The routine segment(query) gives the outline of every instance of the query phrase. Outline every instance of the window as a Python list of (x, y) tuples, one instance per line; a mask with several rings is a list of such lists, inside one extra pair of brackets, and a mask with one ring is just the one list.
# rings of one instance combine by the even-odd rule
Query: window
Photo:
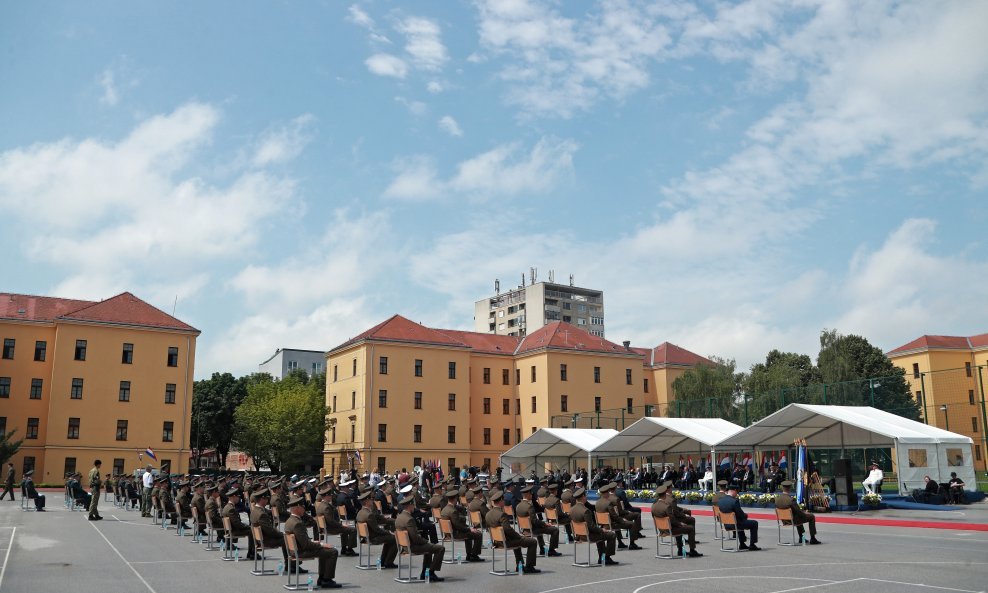
[(604, 324), (603, 319), (604, 318), (596, 316), (592, 316), (591, 315), (590, 320), (591, 325), (602, 325)]
[(116, 431), (116, 441), (127, 441), (128, 437), (128, 420), (117, 420)]
[(981, 448), (979, 445), (978, 447), (974, 447), (975, 456), (977, 461), (981, 461), (982, 459)]
[(483, 398), (483, 414), (488, 415), (491, 413), (491, 399), (489, 398)]
[(39, 418), (28, 418), (27, 423), (27, 428), (25, 436), (25, 439), (38, 439), (39, 425), (40, 423)]
[(387, 424), (378, 424), (378, 442), (387, 442)]
[(626, 384), (628, 385), (632, 385), (632, 369), (626, 369)]
[(334, 364), (333, 367), (333, 380), (334, 382), (338, 381), (338, 365)]
[(293, 360), (289, 360), (288, 362), (287, 360), (287, 370), (290, 371), (294, 371), (298, 369), (298, 361)]
[(122, 475), (124, 472), (124, 466), (125, 460), (122, 458), (114, 458), (113, 463), (113, 471), (114, 475)]
[(417, 358), (414, 362), (414, 377), (423, 377), (423, 360)]
[(352, 375), (354, 378), (357, 374), (357, 360), (355, 357), (352, 361)]
[(632, 414), (634, 413), (634, 409), (633, 398), (628, 397), (626, 403), (626, 410), (628, 414)]
[(352, 421), (351, 424), (351, 429), (350, 440), (351, 442), (355, 441), (355, 425)]
[(413, 425), (413, 442), (418, 443), (422, 443), (422, 425)]
[(515, 432), (516, 440), (516, 444), (521, 442), (521, 429), (516, 427)]
[(161, 473), (167, 474), (171, 472), (171, 460), (163, 458), (160, 463)]
[(568, 380), (567, 373), (567, 365), (565, 364), (560, 364), (560, 380), (562, 381), (566, 381)]
[(6, 435), (6, 417), (0, 417), (0, 437), (2, 437)]
[(386, 473), (386, 457), (381, 456), (377, 460), (377, 469), (379, 473), (384, 474)]
[(595, 366), (593, 371), (594, 381), (596, 383), (600, 383), (601, 381), (601, 370), (599, 366)]
[(536, 414), (537, 410), (537, 400), (536, 396), (532, 396), (531, 399), (531, 412)]
[(601, 397), (597, 396), (594, 399), (594, 406), (595, 412), (600, 412), (601, 410)]
[(336, 425), (334, 424), (330, 426), (330, 431), (331, 443), (336, 443)]
[(422, 466), (422, 458), (420, 457), (413, 457), (413, 466)]
[(80, 423), (80, 419), (71, 417), (68, 420), (68, 426), (67, 439), (79, 439)]
[(568, 412), (568, 396), (566, 395), (561, 395), (560, 398), (561, 411), (564, 412)]
[(649, 383), (648, 378), (644, 378), (643, 382), (644, 386), (644, 392), (647, 393), (649, 392)]
[(569, 302), (563, 302), (562, 304), (562, 308), (565, 310), (571, 310), (572, 306), (573, 305)]
[(448, 363), (448, 379), (456, 379), (456, 364), (453, 360)]
[(483, 383), (486, 384), (490, 384), (491, 380), (491, 369), (487, 367), (483, 368)]
[(447, 432), (448, 443), (453, 444), (456, 440), (456, 426), (448, 426), (448, 434)]
[(969, 404), (974, 405), (975, 401), (974, 390), (972, 389), (973, 390), (969, 390)]
[(169, 347), (167, 353), (167, 367), (178, 367), (178, 347)]
[(176, 400), (176, 384), (168, 383), (166, 385), (164, 402), (167, 404), (175, 404)]
[(965, 366), (966, 374), (967, 377), (972, 377), (972, 366), (970, 362), (965, 362)]
[(82, 378), (73, 378), (71, 384), (70, 399), (82, 399), (83, 393), (83, 387), (84, 383)]
[(119, 388), (119, 394), (118, 401), (125, 402), (129, 402), (131, 393), (131, 385), (130, 381), (120, 381)]
[(336, 412), (337, 410), (337, 396), (334, 394), (332, 397), (332, 401), (331, 412)]
[(2, 359), (7, 359), (11, 360), (14, 359), (15, 345), (15, 339), (5, 338), (3, 344)]
[(977, 420), (976, 416), (971, 418), (972, 425), (972, 429), (971, 429), (973, 433), (978, 433), (979, 429)]
[(74, 360), (79, 361), (86, 361), (87, 345), (87, 340), (76, 340), (74, 356)]
[(42, 361), (42, 362), (46, 360), (46, 341), (36, 341), (35, 347), (34, 360), (37, 361)]
[(491, 443), (491, 429), (489, 428), (484, 428), (483, 431), (483, 444), (486, 445), (490, 445)]
[(163, 423), (163, 427), (162, 442), (172, 442), (174, 437), (174, 423), (171, 421), (165, 421)]
[(29, 398), (39, 400), (42, 398), (43, 384), (43, 379), (39, 378), (32, 378), (31, 386)]
[(532, 364), (531, 369), (531, 381), (532, 383), (536, 382), (536, 366)]
[(450, 393), (448, 396), (448, 411), (456, 411), (456, 394)]
[(64, 464), (64, 475), (74, 474), (76, 472), (77, 464), (75, 457), (66, 457)]
[(920, 378), (920, 374), (919, 367), (918, 363), (913, 363), (912, 368), (913, 366), (913, 378), (917, 378), (916, 379)]
[(133, 343), (124, 343), (123, 345), (121, 362), (124, 364), (133, 364)]
[(510, 429), (504, 427), (502, 435), (503, 439), (503, 445), (510, 445)]
[(521, 411), (520, 400), (520, 398), (519, 398), (515, 400), (515, 415), (520, 415)]
[(352, 390), (351, 395), (351, 409), (355, 409), (356, 407), (356, 392)]
[(388, 374), (388, 357), (381, 356), (379, 360), (379, 370), (380, 374), (384, 375)]
[(456, 458), (447, 458), (448, 468), (448, 473), (452, 475), (456, 473), (456, 469), (457, 467), (456, 462)]
[(516, 369), (515, 372), (515, 383), (516, 385), (520, 385), (520, 369)]
[(379, 390), (379, 408), (387, 408), (387, 390)]
[(509, 385), (510, 383), (510, 374), (509, 369), (503, 369), (502, 372), (502, 384), (505, 385)]
[(509, 415), (510, 413), (510, 400), (506, 398), (502, 400), (502, 411), (503, 415)]
[(414, 392), (414, 409), (422, 410), (422, 392)]
[(11, 377), (0, 377), (0, 398), (9, 398), (10, 394), (11, 386)]
[(24, 456), (22, 466), (22, 474), (34, 470), (36, 465), (35, 456)]
[(538, 427), (532, 426), (531, 429), (531, 433), (534, 434), (536, 432), (537, 428)]

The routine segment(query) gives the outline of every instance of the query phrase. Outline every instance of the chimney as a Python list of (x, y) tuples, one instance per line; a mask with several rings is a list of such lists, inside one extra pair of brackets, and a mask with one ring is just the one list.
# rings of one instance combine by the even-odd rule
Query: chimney
[(626, 350), (630, 350), (630, 346), (631, 342), (629, 340), (625, 340), (624, 342), (623, 340), (623, 345)]

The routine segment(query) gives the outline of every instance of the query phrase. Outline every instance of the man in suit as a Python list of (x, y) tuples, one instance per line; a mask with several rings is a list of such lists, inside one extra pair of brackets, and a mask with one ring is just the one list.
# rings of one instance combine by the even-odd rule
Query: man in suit
[(16, 501), (14, 494), (15, 471), (13, 462), (8, 462), (8, 466), (6, 474), (5, 485), (3, 494), (0, 496), (0, 500), (3, 500), (9, 492), (11, 501)]
[(34, 503), (37, 511), (44, 512), (45, 510), (45, 495), (38, 493), (33, 481), (33, 470), (25, 472), (22, 479), (22, 492), (24, 497), (34, 500)]
[(503, 510), (505, 506), (503, 491), (498, 491), (491, 496), (492, 508), (484, 518), (488, 528), (501, 527), (503, 530), (505, 541), (508, 546), (517, 546), (514, 551), (516, 563), (522, 562), (522, 556), (521, 547), (526, 549), (525, 565), (522, 571), (526, 574), (536, 574), (541, 572), (536, 566), (536, 550), (537, 542), (535, 538), (522, 536), (513, 529), (511, 519)]
[[(739, 548), (744, 550), (757, 551), (762, 550), (757, 546), (758, 534), (758, 522), (748, 518), (746, 514), (743, 510), (738, 499), (738, 493), (737, 488), (733, 486), (729, 486), (727, 492), (718, 502), (718, 508), (723, 513), (734, 513), (736, 522), (738, 528)], [(751, 545), (747, 544), (745, 530), (751, 531)]]
[(254, 553), (254, 542), (250, 532), (250, 528), (242, 522), (240, 513), (237, 509), (242, 499), (243, 493), (240, 489), (235, 487), (226, 493), (228, 503), (223, 508), (221, 512), (221, 518), (229, 518), (231, 524), (230, 541), (226, 542), (227, 548), (233, 548), (238, 538), (243, 537), (247, 537), (248, 541), (248, 557), (253, 559)]
[(550, 541), (547, 556), (551, 557), (563, 555), (557, 551), (559, 540), (559, 531), (558, 527), (548, 525), (538, 516), (541, 510), (533, 499), (534, 484), (526, 486), (520, 490), (522, 498), (518, 503), (515, 510), (517, 517), (526, 517), (530, 519), (532, 528), (532, 535), (536, 535), (540, 546), (540, 550), (545, 550), (545, 535), (549, 535)]
[(620, 563), (613, 558), (616, 552), (616, 535), (614, 531), (601, 528), (595, 519), (595, 511), (587, 502), (585, 489), (579, 488), (573, 492), (575, 504), (571, 507), (569, 517), (574, 524), (586, 524), (590, 542), (596, 544), (598, 552), (598, 557), (603, 556), (605, 565), (616, 565)]
[(90, 499), (88, 520), (92, 521), (103, 520), (98, 511), (98, 505), (102, 484), (100, 472), (101, 464), (101, 460), (97, 459), (94, 462), (94, 466), (90, 471), (88, 475), (91, 498)]
[(357, 542), (357, 533), (355, 528), (346, 526), (342, 522), (333, 503), (333, 496), (331, 484), (328, 484), (318, 491), (320, 499), (315, 506), (316, 515), (324, 518), (326, 534), (331, 535), (339, 535), (341, 539), (341, 548), (340, 555), (347, 556), (357, 556), (355, 549)]
[(318, 558), (319, 576), (317, 583), (320, 588), (341, 588), (340, 584), (336, 583), (335, 578), (336, 567), (339, 553), (331, 544), (316, 542), (309, 538), (306, 522), (301, 517), (305, 514), (303, 497), (295, 496), (288, 501), (289, 517), (285, 524), (285, 534), (290, 534), (294, 536), (297, 553), (300, 560), (304, 558)]
[(448, 502), (441, 512), (441, 518), (450, 521), (454, 539), (464, 541), (466, 550), (466, 561), (471, 562), (484, 562), (480, 556), (483, 539), (481, 531), (472, 529), (467, 520), (465, 509), (456, 503), (459, 491), (451, 490), (446, 493)]
[[(287, 553), (283, 535), (274, 525), (273, 518), (270, 511), (266, 508), (269, 502), (271, 493), (268, 489), (262, 488), (254, 493), (254, 502), (250, 509), (250, 527), (260, 527), (262, 542), (265, 548), (281, 547), (286, 566), (289, 565)], [(253, 559), (253, 554), (249, 554), (247, 559)], [(300, 569), (299, 573), (304, 573), (308, 570)], [(294, 566), (289, 568), (294, 571)]]
[[(405, 531), (409, 539), (409, 546), (411, 553), (424, 555), (420, 578), (424, 578), (424, 572), (427, 565), (429, 568), (429, 582), (441, 582), (445, 580), (437, 574), (441, 570), (446, 548), (440, 544), (431, 543), (419, 533), (418, 525), (412, 513), (416, 505), (415, 496), (407, 495), (398, 502), (402, 510), (395, 521), (395, 529)], [(447, 505), (448, 509), (453, 505)]]
[(373, 501), (372, 494), (369, 490), (357, 496), (362, 506), (356, 517), (356, 522), (366, 524), (369, 537), (369, 544), (383, 546), (380, 555), (382, 569), (398, 568), (394, 561), (397, 555), (397, 548), (394, 535), (381, 526)]
[(804, 524), (808, 523), (810, 536), (809, 544), (816, 545), (821, 543), (816, 537), (817, 530), (815, 516), (811, 513), (802, 510), (797, 503), (791, 496), (792, 481), (786, 480), (781, 483), (782, 492), (776, 496), (775, 501), (776, 508), (781, 509), (790, 508), (800, 541), (802, 541), (804, 536)]
[(702, 554), (696, 551), (696, 538), (695, 525), (681, 521), (676, 511), (677, 507), (672, 499), (671, 494), (667, 486), (663, 484), (656, 489), (657, 500), (651, 507), (652, 516), (658, 518), (669, 518), (671, 527), (671, 535), (675, 536), (679, 555), (683, 556), (683, 535), (687, 536), (689, 548), (688, 557), (702, 557)]

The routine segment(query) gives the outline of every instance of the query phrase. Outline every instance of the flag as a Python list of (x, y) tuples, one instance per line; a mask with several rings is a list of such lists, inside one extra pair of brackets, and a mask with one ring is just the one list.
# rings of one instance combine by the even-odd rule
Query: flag
[(731, 463), (731, 460), (729, 455), (725, 454), (720, 463), (721, 466), (727, 466), (729, 467)]
[(769, 456), (764, 452), (762, 454), (762, 468), (763, 472), (767, 472), (769, 468), (770, 464)]
[(746, 453), (742, 461), (742, 465), (748, 467), (752, 466), (752, 459), (750, 455)]
[(691, 455), (690, 454), (687, 458), (687, 462), (688, 466), (692, 466), (693, 464)]
[(797, 452), (796, 493), (796, 500), (801, 503), (805, 501), (807, 475), (805, 470), (806, 468), (806, 447), (802, 445), (799, 445)]
[(780, 469), (785, 470), (787, 469), (788, 464), (786, 454), (785, 452), (781, 452), (781, 454), (778, 463)]
[(156, 460), (157, 462), (157, 459), (153, 451), (150, 447), (147, 447), (144, 453), (150, 458)]
[(679, 466), (682, 468), (684, 465), (684, 459), (682, 455), (680, 455), (679, 460)]
[(361, 454), (359, 450), (354, 450), (354, 457), (357, 461), (357, 462), (362, 464), (362, 458)]

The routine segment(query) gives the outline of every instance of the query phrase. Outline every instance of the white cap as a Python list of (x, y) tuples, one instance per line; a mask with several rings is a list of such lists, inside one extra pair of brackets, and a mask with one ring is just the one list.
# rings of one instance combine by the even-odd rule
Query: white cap
[(413, 485), (409, 484), (400, 489), (399, 492), (401, 494), (406, 494), (413, 491), (414, 489)]

